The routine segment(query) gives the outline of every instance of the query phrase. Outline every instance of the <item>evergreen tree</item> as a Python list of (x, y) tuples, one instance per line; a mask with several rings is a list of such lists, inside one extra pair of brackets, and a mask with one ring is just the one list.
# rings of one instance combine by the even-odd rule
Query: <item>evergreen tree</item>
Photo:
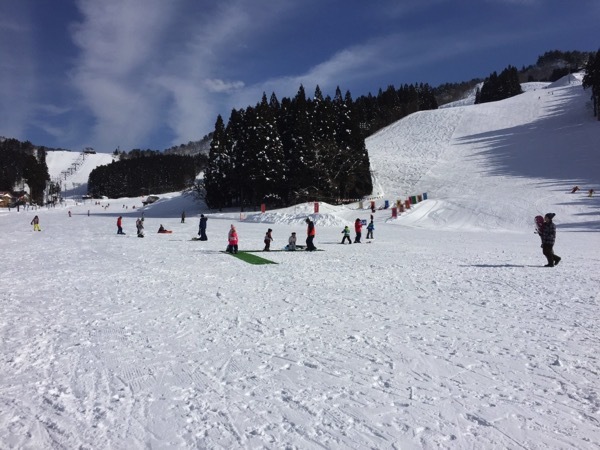
[(226, 205), (230, 197), (229, 179), (231, 178), (231, 162), (230, 146), (222, 117), (218, 115), (209, 151), (209, 162), (205, 171), (204, 178), (204, 185), (206, 192), (206, 202), (209, 207), (221, 209)]
[(591, 87), (593, 107), (593, 113), (600, 121), (600, 115), (599, 111), (600, 105), (600, 48), (596, 54), (591, 54), (585, 66), (585, 74), (583, 80), (583, 86), (585, 90)]

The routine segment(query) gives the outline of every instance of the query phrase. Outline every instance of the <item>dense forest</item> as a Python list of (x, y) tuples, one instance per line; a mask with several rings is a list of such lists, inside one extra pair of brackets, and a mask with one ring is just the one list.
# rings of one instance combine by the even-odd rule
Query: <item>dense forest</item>
[(29, 185), (31, 200), (36, 203), (43, 204), (43, 196), (47, 181), (50, 179), (46, 162), (46, 151), (44, 147), (36, 148), (31, 142), (21, 142), (15, 139), (5, 139), (0, 141), (0, 190), (10, 192), (22, 190), (23, 184)]
[(170, 155), (164, 155), (159, 152), (151, 156), (128, 158), (116, 161), (108, 165), (98, 167), (91, 172), (88, 181), (88, 193), (94, 197), (106, 196), (110, 198), (131, 197), (145, 195), (152, 193), (157, 194), (182, 190), (192, 185), (197, 175), (204, 167), (206, 163), (206, 157), (201, 155), (194, 156)]
[(514, 66), (509, 66), (498, 75), (495, 71), (485, 80), (481, 89), (477, 88), (475, 99), (475, 104), (490, 102), (506, 99), (522, 93), (523, 92), (519, 81), (519, 75), (517, 70)]
[(376, 96), (361, 97), (354, 102), (349, 91), (343, 96), (338, 86), (334, 98), (324, 97), (318, 85), (312, 98), (308, 98), (302, 85), (294, 98), (283, 98), (280, 102), (273, 93), (268, 101), (266, 94), (256, 106), (233, 111), (226, 125), (219, 115), (215, 126), (204, 183), (207, 205), (216, 208), (227, 206), (255, 206), (265, 203), (275, 207), (308, 200), (321, 200), (335, 203), (358, 198), (373, 192), (368, 153), (364, 141), (365, 137), (413, 112), (438, 107), (432, 91), (427, 85), (411, 86), (406, 85), (398, 89), (391, 86)]

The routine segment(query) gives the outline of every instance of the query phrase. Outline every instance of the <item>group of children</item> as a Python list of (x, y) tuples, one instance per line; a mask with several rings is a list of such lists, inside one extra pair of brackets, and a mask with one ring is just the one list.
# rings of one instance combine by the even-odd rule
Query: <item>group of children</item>
[[(363, 223), (361, 219), (357, 218), (354, 225), (355, 229), (355, 238), (354, 243), (361, 243), (362, 231)], [(351, 231), (349, 227), (346, 225), (342, 231), (343, 237), (341, 244), (345, 244), (346, 239), (350, 245), (352, 242), (350, 238)], [(373, 239), (374, 225), (373, 218), (371, 215), (371, 219), (367, 227), (367, 239)]]

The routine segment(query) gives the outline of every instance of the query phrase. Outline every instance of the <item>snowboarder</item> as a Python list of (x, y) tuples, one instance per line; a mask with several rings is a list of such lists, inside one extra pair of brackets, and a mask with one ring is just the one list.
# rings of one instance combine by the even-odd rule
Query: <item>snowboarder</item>
[(306, 218), (307, 228), (306, 250), (307, 251), (314, 251), (318, 249), (314, 246), (314, 238), (316, 234), (316, 231), (314, 223), (310, 218)]
[(237, 254), (238, 252), (238, 235), (235, 227), (232, 223), (230, 230), (228, 234), (228, 241), (227, 252)]
[(354, 242), (355, 243), (361, 243), (362, 227), (363, 226), (362, 222), (358, 217), (355, 222), (355, 230), (356, 236)]
[(263, 251), (270, 251), (270, 244), (272, 240), (273, 242), (272, 233), (272, 229), (269, 228), (265, 235), (264, 241), (265, 245)]
[(367, 234), (366, 238), (369, 239), (373, 239), (374, 224), (373, 220), (372, 218), (367, 227)]
[(544, 256), (546, 256), (548, 264), (543, 267), (553, 267), (556, 265), (558, 265), (561, 260), (560, 256), (555, 255), (553, 249), (556, 237), (556, 227), (552, 220), (556, 215), (553, 213), (547, 213), (544, 217), (544, 223), (541, 232), (542, 247)]
[(291, 235), (288, 240), (288, 245), (286, 246), (286, 250), (291, 251), (295, 251), (296, 249), (296, 244), (297, 240), (296, 236), (296, 232), (292, 232)]
[(140, 238), (143, 238), (144, 236), (144, 227), (141, 218), (138, 218), (136, 221), (137, 236)]
[(200, 216), (199, 230), (198, 235), (200, 236), (200, 240), (202, 241), (206, 241), (207, 239), (206, 233), (207, 221), (207, 217), (205, 217), (202, 213)]
[(352, 242), (350, 236), (350, 232), (351, 234), (350, 228), (347, 226), (346, 225), (342, 231), (343, 237), (341, 244), (344, 244), (347, 238), (349, 244), (353, 243)]
[(33, 219), (30, 224), (33, 225), (33, 231), (41, 231), (41, 229), (39, 225), (39, 217), (36, 215)]
[(117, 225), (118, 229), (117, 234), (126, 234), (123, 232), (122, 225), (122, 216), (119, 216), (117, 220)]
[(181, 218), (181, 223), (185, 223), (186, 213), (185, 215), (185, 211), (186, 210), (182, 211)]

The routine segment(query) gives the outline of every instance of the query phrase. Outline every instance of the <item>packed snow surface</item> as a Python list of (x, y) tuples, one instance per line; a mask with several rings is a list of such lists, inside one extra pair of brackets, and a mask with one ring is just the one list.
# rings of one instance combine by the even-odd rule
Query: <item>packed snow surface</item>
[[(179, 193), (160, 195), (157, 202), (142, 209), (141, 198), (103, 200), (28, 211), (1, 211), (2, 249), (0, 269), (0, 449), (274, 448), (497, 448), (524, 449), (598, 448), (600, 441), (600, 199), (586, 192), (600, 188), (600, 128), (578, 77), (555, 84), (537, 86), (516, 97), (491, 104), (459, 106), (414, 114), (368, 138), (367, 144), (376, 181), (376, 206), (426, 192), (429, 198), (393, 219), (389, 208), (375, 211), (375, 238), (360, 244), (340, 245), (342, 227), (372, 214), (357, 203), (344, 206), (302, 204), (274, 212), (215, 212)], [(307, 215), (316, 221), (318, 251), (258, 253), (277, 265), (251, 265), (223, 252), (231, 223), (238, 228), (241, 250), (260, 250), (266, 228), (273, 228), (273, 248), (281, 250), (293, 230), (304, 242)], [(533, 231), (533, 216), (555, 211), (558, 237), (554, 250), (563, 260), (556, 268), (545, 268), (539, 237)], [(190, 241), (198, 232), (198, 213), (208, 215), (208, 242)], [(134, 221), (144, 213), (145, 238), (136, 238)], [(126, 236), (116, 236), (116, 218), (122, 214)], [(33, 232), (30, 222), (37, 213), (43, 231)], [(160, 223), (174, 232), (168, 235), (156, 234)]]

